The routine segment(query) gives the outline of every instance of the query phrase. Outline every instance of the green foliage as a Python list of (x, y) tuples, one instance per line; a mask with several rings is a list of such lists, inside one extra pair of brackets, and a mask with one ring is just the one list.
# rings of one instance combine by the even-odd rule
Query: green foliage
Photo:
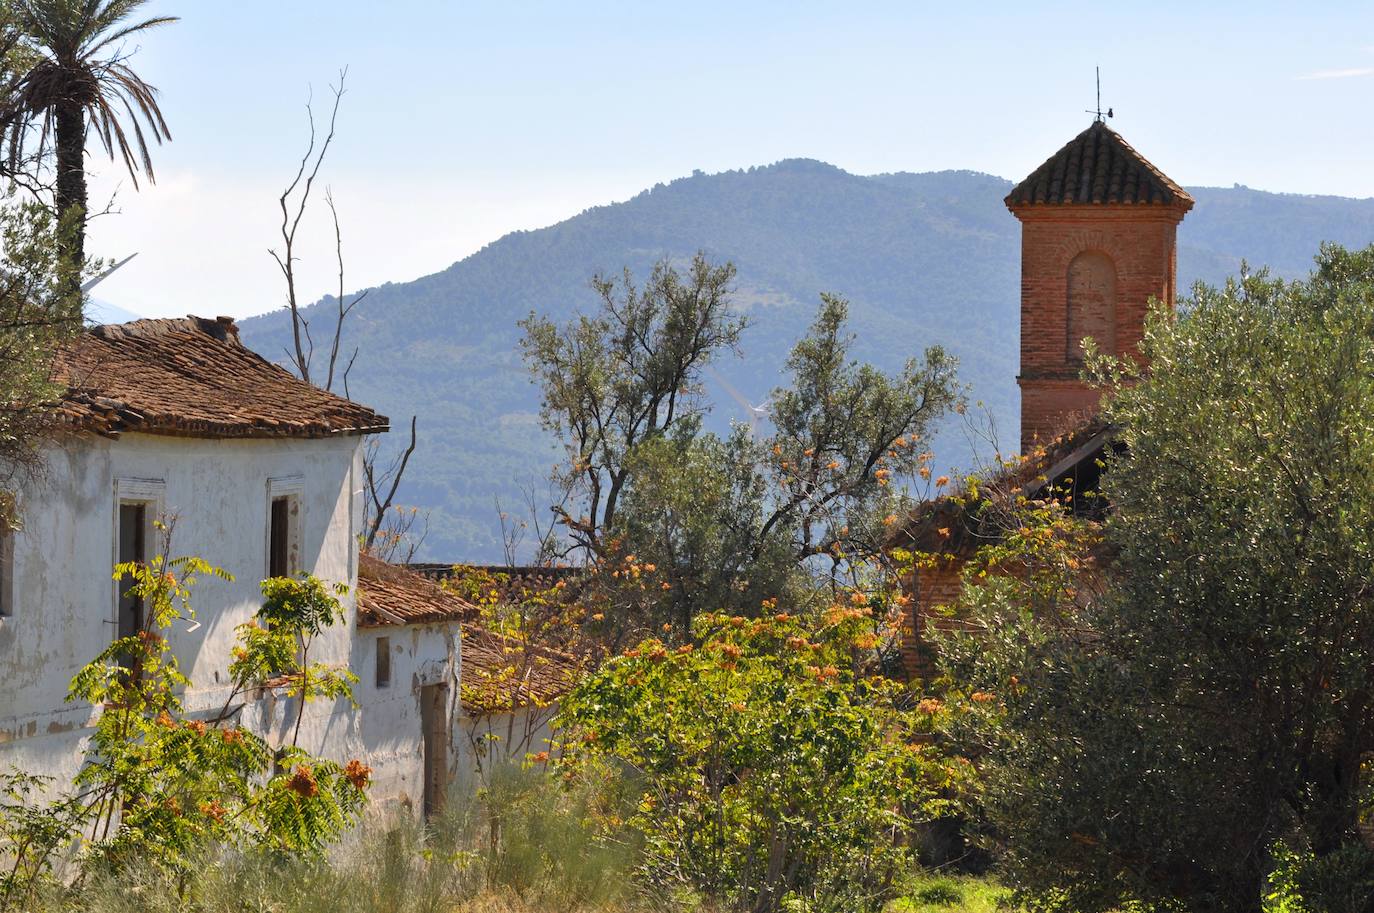
[(1098, 361), (1095, 372), (1112, 393), (1105, 409), (1127, 450), (1109, 461), (1104, 493), (1114, 508), (1104, 530), (1109, 563), (1094, 587), (1077, 588), (1068, 580), (1048, 607), (1013, 578), (967, 588), (965, 606), (983, 636), (954, 643), (946, 657), (955, 681), (999, 693), (999, 712), (968, 734), (985, 746), (986, 808), (1007, 839), (1007, 872), (1035, 909), (1095, 911), (1135, 904), (1144, 909), (1254, 910), (1278, 845), (1304, 846), (1311, 883), (1357, 885), (1374, 866), (1355, 833), (1369, 802), (1366, 759), (1374, 746), (1374, 297), (1374, 249), (1353, 252), (1327, 246), (1309, 280), (1291, 283), (1249, 273), (1217, 290), (1200, 285), (1176, 322), (1160, 311), (1150, 320), (1144, 345), (1148, 374), (1130, 362)]
[(560, 719), (568, 753), (564, 762), (570, 777), (600, 779), (619, 769), (638, 794), (638, 806), (628, 822), (646, 841), (644, 876), (665, 891), (681, 884), (737, 909), (778, 910), (803, 902), (809, 910), (878, 910), (894, 894), (894, 879), (907, 865), (906, 841), (915, 825), (950, 810), (949, 792), (966, 777), (966, 762), (943, 759), (927, 741), (932, 719), (929, 707), (910, 708), (905, 689), (886, 677), (865, 675), (855, 658), (873, 647), (875, 618), (865, 605), (835, 605), (812, 622), (780, 612), (758, 620), (711, 614), (698, 617), (694, 632), (699, 644), (672, 649), (652, 638), (606, 664), (565, 699)]
[(298, 578), (270, 578), (261, 582), (264, 602), (252, 621), (237, 628), (244, 645), (236, 650), (229, 671), (238, 689), (271, 681), (284, 683), (287, 695), (299, 698), (292, 745), (297, 743), (306, 704), (319, 698), (352, 700), (351, 686), (359, 679), (348, 668), (308, 661), (311, 644), (327, 627), (344, 622), (343, 609), (337, 597), (346, 594), (348, 587), (341, 582), (329, 587), (313, 575), (303, 574)]
[(193, 618), (192, 591), (201, 576), (232, 579), (226, 572), (196, 557), (168, 558), (161, 554), (148, 562), (116, 565), (115, 579), (130, 581), (128, 592), (144, 604), (146, 623), (135, 635), (116, 640), (73, 678), (68, 698), (99, 708), (83, 764), (69, 792), (51, 796), (53, 784), (15, 772), (0, 779), (6, 798), (0, 805), (0, 858), (10, 859), (9, 874), (0, 877), (0, 910), (30, 905), (60, 854), (78, 848), (82, 879), (100, 871), (119, 872), (136, 865), (154, 865), (184, 880), (207, 851), (216, 847), (251, 848), (284, 856), (318, 856), (359, 818), (371, 770), (356, 760), (344, 765), (312, 756), (293, 744), (275, 748), (236, 722), (235, 700), (271, 676), (283, 676), (291, 693), (306, 700), (318, 697), (351, 699), (351, 672), (305, 663), (301, 644), (343, 618), (338, 602), (318, 580), (264, 581), (265, 604), (254, 621), (241, 626), (229, 672), (233, 687), (220, 713), (187, 715), (181, 698), (189, 684), (163, 633), (176, 622)]
[(615, 527), (620, 496), (629, 478), (628, 463), (639, 444), (695, 426), (701, 417), (702, 370), (710, 361), (736, 346), (746, 322), (730, 310), (729, 290), (735, 274), (733, 265), (713, 266), (699, 252), (686, 277), (666, 261), (656, 264), (643, 288), (638, 287), (628, 269), (620, 282), (596, 276), (592, 283), (602, 300), (595, 316), (582, 316), (563, 327), (534, 313), (520, 324), (527, 331), (522, 343), (524, 357), (543, 393), (542, 415), (546, 428), (563, 439), (567, 462), (554, 476), (554, 483), (567, 493), (580, 513), (576, 517), (560, 504), (553, 509), (575, 543), (595, 559), (605, 555), (604, 536)]
[(1008, 913), (1012, 910), (1009, 892), (994, 882), (982, 879), (936, 874), (918, 873), (903, 882), (902, 897), (887, 908), (889, 913)]
[(1363, 913), (1374, 907), (1374, 852), (1359, 842), (1352, 841), (1321, 857), (1307, 851), (1298, 852), (1279, 843), (1274, 850), (1275, 867), (1269, 878), (1263, 906), (1264, 913)]
[(510, 768), (494, 779), (493, 789), (457, 795), (441, 815), (424, 827), (379, 814), (365, 821), (356, 832), (332, 848), (328, 857), (283, 855), (254, 848), (209, 848), (186, 873), (137, 862), (121, 869), (93, 872), (78, 886), (51, 885), (25, 908), (25, 913), (433, 913), (532, 913), (550, 910), (584, 913), (663, 912), (664, 904), (643, 902), (632, 880), (634, 845), (607, 838), (604, 828), (594, 823), (620, 802), (599, 787), (571, 789), (554, 781), (544, 771)]
[(52, 377), (53, 359), (59, 347), (81, 331), (81, 300), (64, 292), (71, 270), (56, 254), (71, 231), (69, 221), (59, 225), (46, 208), (36, 203), (17, 203), (6, 200), (0, 203), (0, 342), (0, 465), (0, 525), (13, 525), (17, 519), (12, 499), (5, 489), (11, 486), (14, 474), (32, 465), (35, 445), (42, 440), (52, 418), (47, 406), (60, 391)]
[(852, 359), (846, 301), (823, 295), (818, 317), (787, 360), (790, 385), (771, 394), (773, 436), (758, 442), (742, 427), (725, 440), (701, 429), (698, 379), (701, 366), (735, 338), (728, 324), (703, 331), (728, 304), (723, 286), (733, 272), (727, 267), (714, 270), (698, 257), (690, 295), (671, 268), (660, 264), (653, 281), (665, 301), (687, 298), (679, 307), (694, 316), (666, 321), (651, 332), (634, 329), (651, 306), (630, 293), (625, 303), (608, 297), (603, 313), (562, 328), (545, 321), (532, 321), (525, 351), (545, 392), (546, 421), (564, 437), (570, 463), (556, 477), (569, 499), (555, 508), (574, 545), (587, 553), (596, 576), (582, 596), (605, 621), (599, 634), (615, 643), (635, 632), (668, 624), (685, 638), (697, 613), (709, 610), (752, 612), (765, 600), (782, 598), (797, 606), (826, 577), (853, 583), (859, 564), (879, 556), (889, 520), (903, 508), (896, 481), (930, 479), (929, 454), (920, 444), (939, 420), (961, 402), (952, 360), (934, 347), (893, 376)]

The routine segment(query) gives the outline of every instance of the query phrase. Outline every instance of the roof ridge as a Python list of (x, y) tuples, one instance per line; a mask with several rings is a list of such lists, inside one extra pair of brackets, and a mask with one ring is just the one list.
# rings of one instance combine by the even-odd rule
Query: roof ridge
[(104, 324), (91, 327), (88, 332), (99, 338), (112, 341), (116, 340), (159, 337), (178, 332), (200, 332), (219, 341), (243, 347), (235, 319), (228, 316), (209, 318), (192, 315), (180, 318), (143, 318), (116, 324)]

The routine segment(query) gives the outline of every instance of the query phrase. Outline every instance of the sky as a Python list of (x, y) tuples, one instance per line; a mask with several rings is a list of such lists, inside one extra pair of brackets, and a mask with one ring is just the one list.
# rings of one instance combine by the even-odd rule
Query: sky
[[(139, 315), (253, 315), (283, 306), (284, 282), (268, 251), (281, 245), (278, 200), (308, 141), (307, 99), (323, 119), (341, 68), (348, 68), (337, 133), (318, 180), (332, 190), (340, 215), (348, 289), (411, 279), (441, 270), (513, 230), (539, 228), (700, 169), (709, 173), (801, 157), (820, 159), (857, 174), (966, 168), (1019, 180), (1091, 121), (1095, 65), (1102, 68), (1102, 104), (1115, 110), (1112, 126), (1177, 181), (1186, 185), (1245, 186), (1272, 191), (1374, 198), (1374, 3), (1157, 2), (1139, 3), (714, 2), (477, 0), (149, 0), (144, 14), (182, 17), (127, 44), (132, 67), (156, 87), (174, 140), (153, 152), (157, 183), (138, 188), (102, 153), (92, 156), (92, 209), (112, 208), (93, 222), (88, 250), (104, 257), (139, 256), (100, 285), (95, 295)], [(320, 195), (300, 228), (300, 293), (308, 301), (338, 288), (332, 226)]]

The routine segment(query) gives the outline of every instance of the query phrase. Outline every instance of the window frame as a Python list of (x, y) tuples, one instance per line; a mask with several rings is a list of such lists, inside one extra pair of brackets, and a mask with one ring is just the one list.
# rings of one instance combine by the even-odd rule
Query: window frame
[(274, 544), (273, 535), (274, 503), (283, 500), (287, 502), (286, 531), (286, 577), (296, 577), (302, 572), (303, 563), (301, 559), (302, 547), (304, 477), (299, 474), (284, 477), (268, 478), (266, 487), (264, 537), (264, 553), (263, 575), (265, 580), (272, 576)]
[(379, 690), (388, 689), (392, 686), (393, 678), (392, 671), (391, 639), (389, 635), (382, 635), (375, 638), (374, 673), (374, 687)]
[[(144, 507), (143, 532), (145, 560), (151, 560), (156, 554), (156, 523), (165, 513), (165, 481), (161, 479), (139, 478), (115, 478), (111, 530), (111, 568), (120, 562), (121, 510), (123, 506), (140, 505)], [(110, 615), (108, 621), (112, 626), (115, 640), (118, 636), (121, 592), (125, 587), (123, 579), (115, 577), (112, 581)]]

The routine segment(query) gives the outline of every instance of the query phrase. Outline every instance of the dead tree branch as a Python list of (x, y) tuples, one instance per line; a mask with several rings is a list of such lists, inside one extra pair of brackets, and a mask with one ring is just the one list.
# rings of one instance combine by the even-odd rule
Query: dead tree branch
[[(300, 223), (307, 209), (313, 186), (336, 132), (337, 115), (343, 95), (347, 71), (346, 67), (340, 71), (337, 85), (332, 85), (333, 101), (327, 133), (317, 151), (317, 132), (312, 101), (308, 99), (306, 107), (309, 126), (309, 141), (296, 173), (278, 200), (281, 216), (282, 253), (270, 248), (269, 253), (277, 264), (286, 282), (286, 306), (292, 317), (294, 353), (289, 353), (299, 376), (311, 383), (310, 371), (314, 345), (297, 293), (295, 248)], [(336, 327), (335, 348), (338, 342), (338, 327)], [(299, 196), (292, 199), (299, 188)]]
[[(336, 206), (330, 189), (326, 188), (325, 198), (332, 217), (335, 237), (336, 256), (338, 267), (338, 291), (336, 299), (337, 312), (334, 331), (331, 343), (326, 381), (324, 385), (324, 390), (332, 390), (339, 353), (344, 322), (355, 306), (367, 297), (368, 289), (356, 295), (349, 302), (345, 295), (345, 278), (341, 230)], [(355, 347), (344, 370), (345, 386), (347, 373), (351, 368), (358, 351)]]
[[(391, 519), (396, 494), (410, 459), (417, 446), (417, 417), (411, 417), (408, 447), (384, 469), (379, 471), (374, 450), (364, 462), (364, 478), (366, 486), (367, 506), (365, 521), (364, 549), (370, 552), (379, 545), (379, 537)], [(418, 543), (411, 550), (418, 548)]]

